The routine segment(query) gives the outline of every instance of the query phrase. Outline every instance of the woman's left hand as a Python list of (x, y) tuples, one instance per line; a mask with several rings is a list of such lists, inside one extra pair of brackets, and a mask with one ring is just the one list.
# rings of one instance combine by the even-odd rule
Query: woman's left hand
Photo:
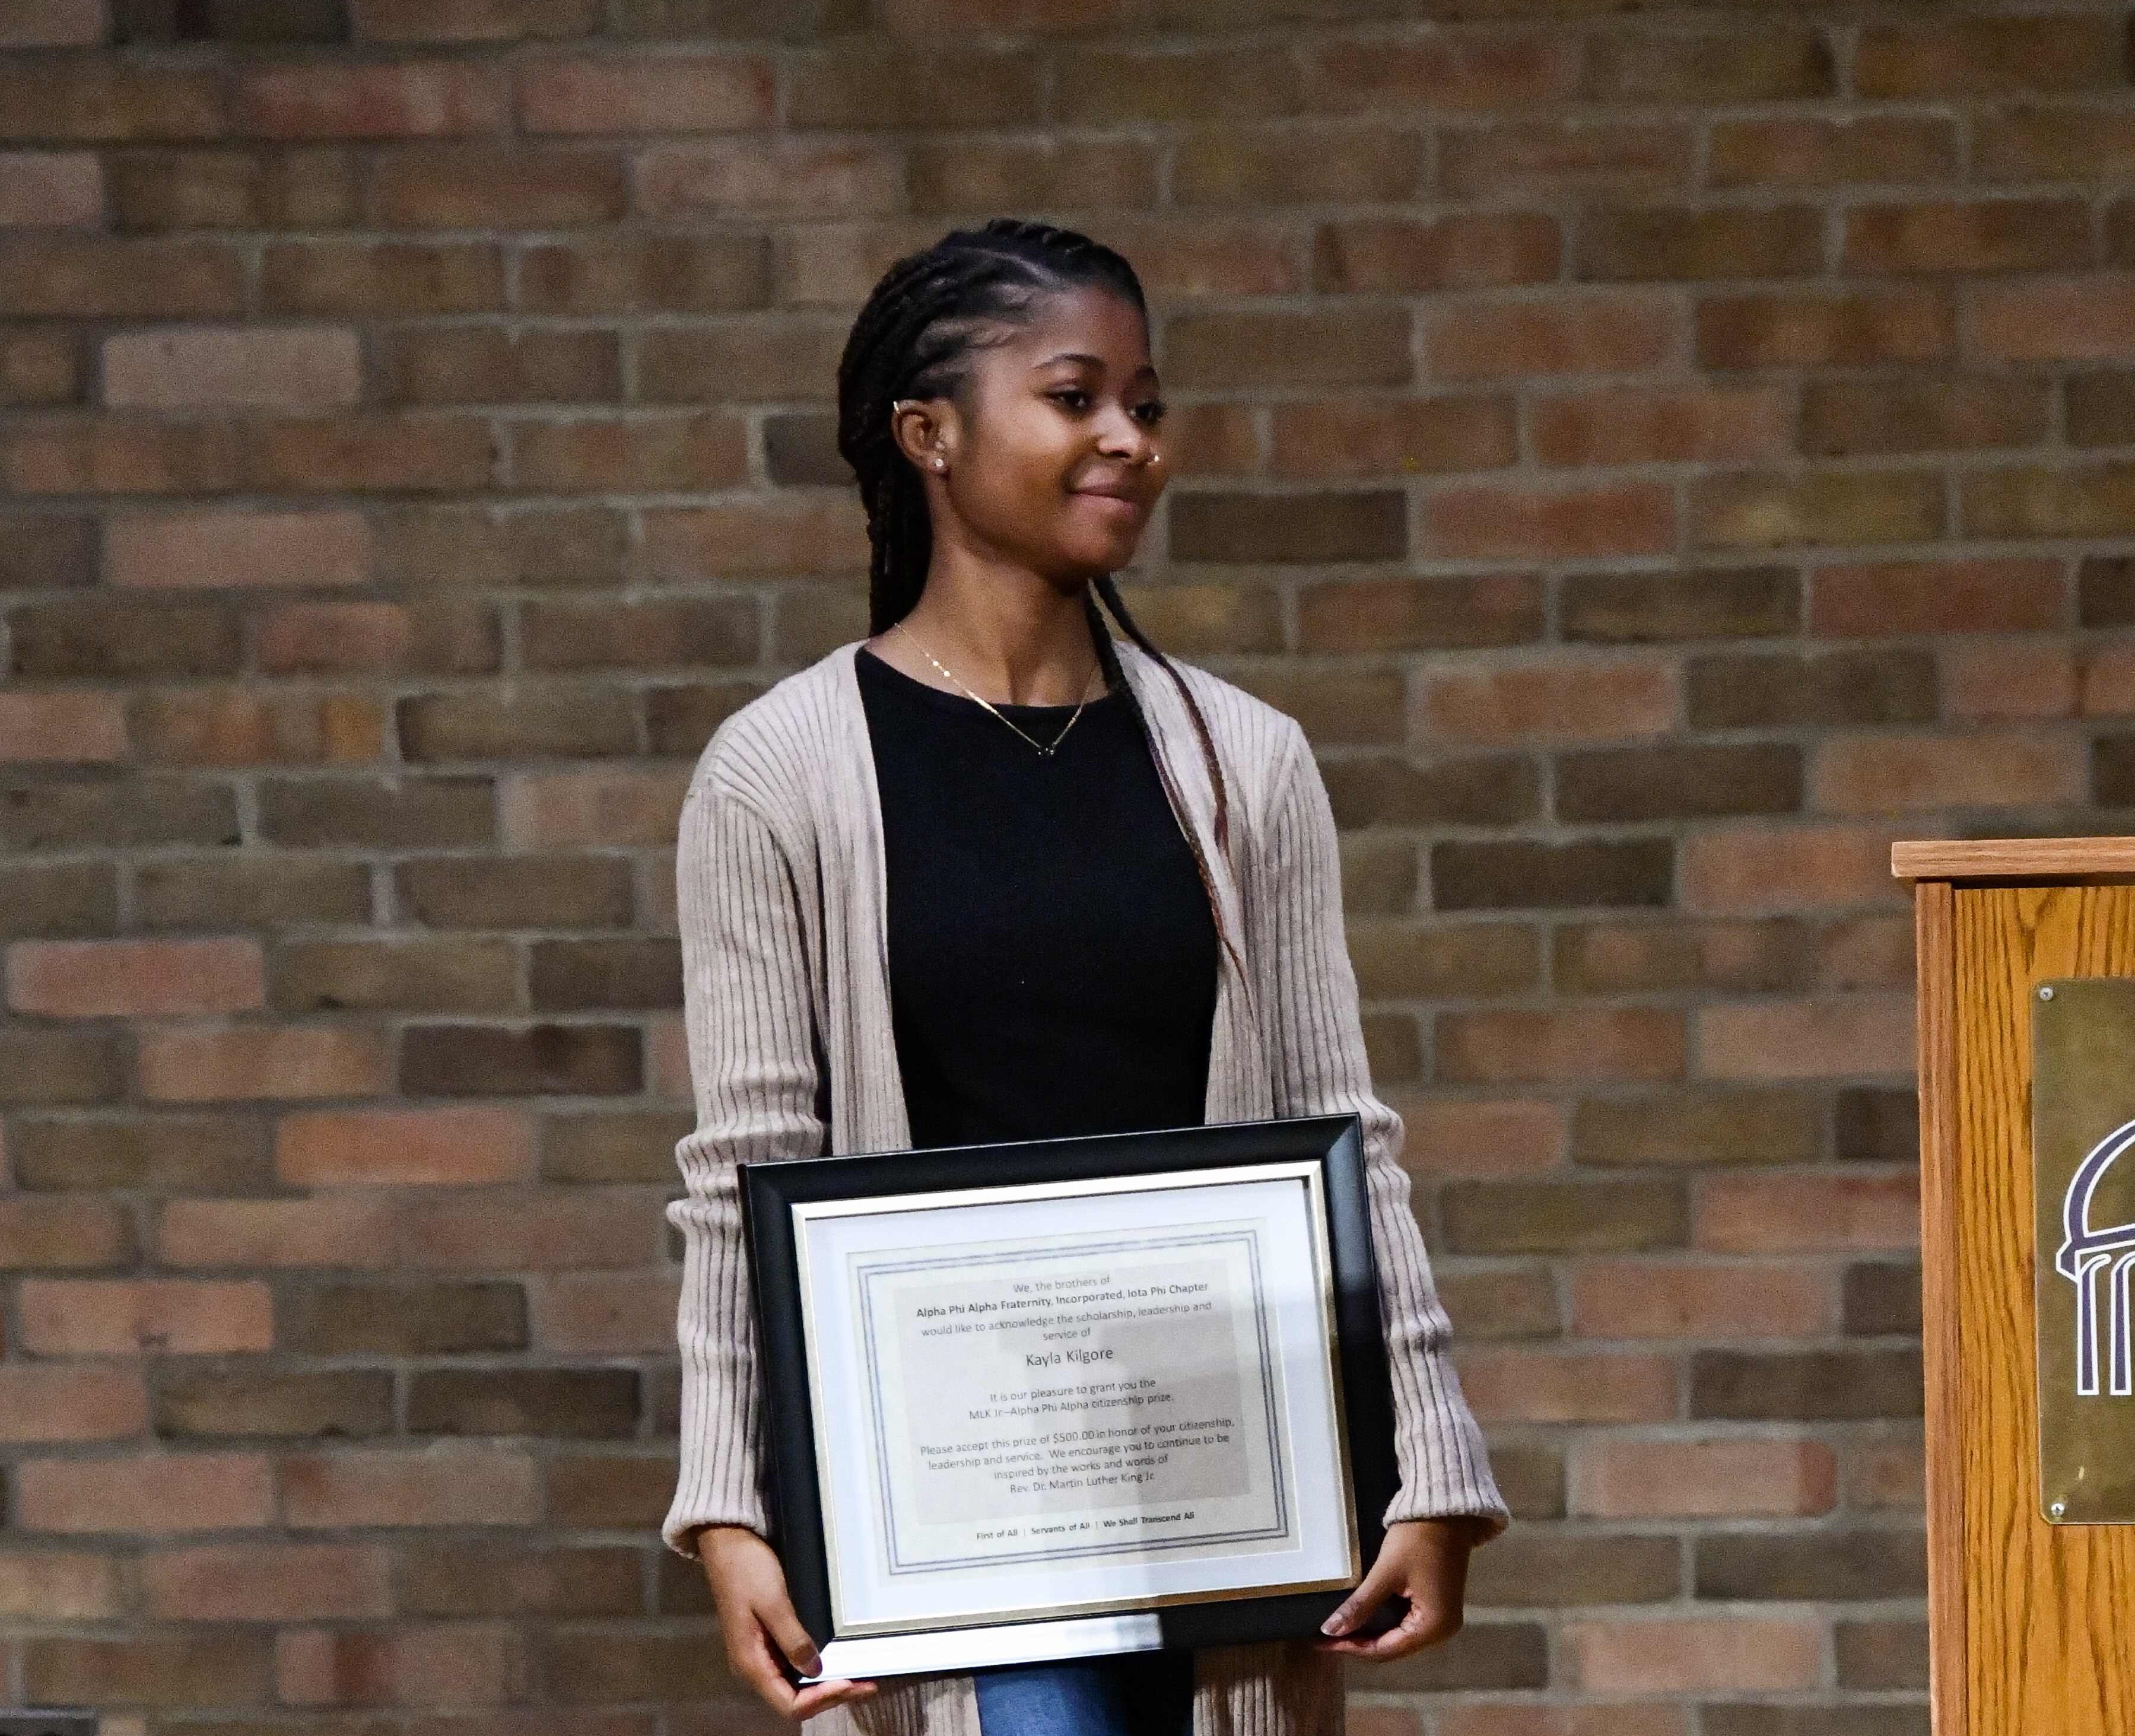
[[(1463, 1625), (1464, 1589), (1469, 1553), (1484, 1531), (1472, 1518), (1455, 1517), (1397, 1522), (1387, 1527), (1377, 1556), (1363, 1580), (1323, 1625), (1323, 1632), (1334, 1637), (1315, 1642), (1321, 1651), (1382, 1661), (1402, 1656), (1454, 1637)], [(1407, 1599), (1408, 1608), (1397, 1626), (1374, 1636), (1349, 1637), (1388, 1598), (1398, 1595)]]

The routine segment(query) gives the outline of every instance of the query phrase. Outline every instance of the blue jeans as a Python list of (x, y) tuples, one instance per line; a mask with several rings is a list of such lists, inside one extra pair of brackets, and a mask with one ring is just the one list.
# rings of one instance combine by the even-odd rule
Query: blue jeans
[(1038, 1664), (1003, 1666), (974, 1671), (982, 1736), (1189, 1736), (1194, 1673), (1193, 1651), (1168, 1650)]

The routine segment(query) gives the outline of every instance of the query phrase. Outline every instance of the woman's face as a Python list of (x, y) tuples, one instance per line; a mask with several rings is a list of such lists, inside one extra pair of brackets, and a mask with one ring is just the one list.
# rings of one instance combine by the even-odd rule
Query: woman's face
[(932, 437), (908, 444), (929, 488), (937, 541), (946, 534), (976, 554), (1019, 565), (1066, 588), (1121, 568), (1130, 559), (1167, 478), (1159, 427), (1164, 413), (1142, 315), (1130, 304), (1107, 291), (1086, 288), (1048, 297), (1034, 307), (1029, 321), (973, 349), (967, 382), (953, 399), (932, 401)]

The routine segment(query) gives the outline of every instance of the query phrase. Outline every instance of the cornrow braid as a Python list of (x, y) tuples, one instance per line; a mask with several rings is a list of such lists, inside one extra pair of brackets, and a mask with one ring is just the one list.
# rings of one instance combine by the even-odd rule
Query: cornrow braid
[[(1002, 217), (973, 230), (960, 230), (893, 264), (876, 283), (849, 333), (838, 369), (838, 450), (854, 472), (868, 520), (869, 632), (884, 633), (917, 606), (931, 561), (933, 536), (923, 484), (891, 432), (897, 400), (953, 395), (967, 379), (973, 352), (1028, 319), (1041, 299), (1075, 288), (1099, 288), (1120, 296), (1146, 319), (1146, 299), (1134, 269), (1119, 253), (1078, 232), (1030, 220)], [(1183, 675), (1149, 638), (1126, 607), (1111, 575), (1097, 579), (1085, 608), (1108, 684), (1127, 696), (1175, 810), (1184, 810), (1176, 786), (1156, 747), (1148, 718), (1123, 673), (1103, 612), (1170, 677), (1192, 720), (1213, 791), (1218, 849), (1229, 853), (1227, 787), (1206, 718)], [(1243, 968), (1223, 924), (1210, 867), (1190, 829), (1184, 829), (1226, 950)]]

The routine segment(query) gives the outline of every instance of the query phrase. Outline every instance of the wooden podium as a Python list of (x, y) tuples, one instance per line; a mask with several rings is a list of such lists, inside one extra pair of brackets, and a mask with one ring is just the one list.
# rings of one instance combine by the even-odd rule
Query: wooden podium
[[(2089, 1235), (2074, 1182), (2035, 1184), (2034, 1114), (2047, 1115), (2065, 1074), (2055, 1073), (2034, 1104), (2035, 1021), (2103, 997), (2135, 1008), (2135, 990), (2069, 979), (2135, 978), (2135, 839), (1900, 843), (1893, 848), (1894, 873), (1916, 883), (1931, 1689), (1935, 1736), (2135, 1736), (2135, 1523), (2057, 1521), (2053, 1513), (2093, 1512), (2104, 1482), (2135, 1481), (2135, 1463), (2108, 1436), (2135, 1427), (2135, 1397), (2112, 1391), (2135, 1323), (2117, 1303), (2108, 1340), (2094, 1300), (2124, 1278), (2118, 1249), (2135, 1245), (2128, 1235)], [(2066, 1371), (2079, 1367), (2085, 1328), (2068, 1285), (2074, 1349), (2065, 1357), (2054, 1319), (2070, 1263), (2094, 1298), (2089, 1327), (2111, 1369), (2091, 1368), (2095, 1395), (2083, 1395)], [(2126, 1061), (2118, 1117), (2135, 1119), (2135, 1057), (2116, 1037), (2084, 1052)], [(2064, 1047), (2063, 1028), (2039, 1024), (2038, 1055)], [(2073, 1461), (2061, 1440), (2070, 1414), (2080, 1419)], [(2055, 1504), (2068, 1463), (2081, 1494)], [(2042, 1414), (2046, 1442), (2054, 1467), (2041, 1467)]]

